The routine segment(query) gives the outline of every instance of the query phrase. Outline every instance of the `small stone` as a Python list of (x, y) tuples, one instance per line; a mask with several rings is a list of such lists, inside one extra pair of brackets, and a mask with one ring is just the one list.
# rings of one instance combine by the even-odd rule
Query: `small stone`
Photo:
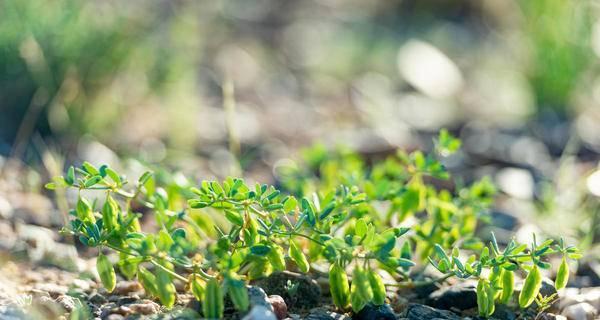
[(116, 301), (117, 305), (122, 306), (120, 305), (125, 305), (134, 303), (138, 301), (139, 299), (139, 297), (135, 296), (125, 296), (123, 297), (118, 297), (118, 299)]
[(93, 293), (93, 294), (89, 296), (88, 301), (95, 305), (99, 305), (103, 304), (107, 302), (107, 299), (102, 295), (98, 293)]
[(10, 219), (13, 215), (13, 208), (11, 204), (6, 198), (2, 197), (0, 197), (0, 218), (2, 218), (6, 220)]
[(359, 320), (396, 320), (396, 317), (391, 307), (387, 304), (377, 306), (369, 303), (357, 314), (352, 319)]
[(408, 306), (405, 312), (405, 317), (410, 320), (435, 319), (455, 320), (459, 320), (461, 318), (453, 313), (449, 311), (445, 310), (439, 310), (425, 305), (417, 304), (412, 303)]
[(114, 313), (120, 314), (124, 316), (126, 316), (132, 313), (132, 309), (127, 306), (120, 306), (114, 310), (113, 309)]
[(597, 309), (600, 310), (600, 287), (595, 287), (591, 288), (585, 288), (581, 289), (581, 293), (583, 301), (587, 302), (593, 306)]
[(248, 314), (241, 319), (243, 320), (277, 320), (277, 318), (275, 314), (271, 310), (264, 306), (260, 305), (257, 305), (253, 307), (252, 308)]
[(308, 320), (345, 320), (350, 319), (344, 315), (333, 312), (321, 307), (317, 307), (319, 308), (314, 308), (309, 311), (309, 315), (304, 319)]
[(545, 276), (542, 280), (542, 285), (541, 285), (539, 293), (543, 296), (550, 296), (556, 293), (557, 293), (557, 291), (552, 280), (546, 277)]
[(139, 303), (134, 303), (127, 306), (132, 310), (133, 313), (146, 315), (155, 314), (159, 312), (160, 310), (160, 306), (156, 303), (152, 301), (148, 300), (143, 300), (143, 301)]
[(78, 288), (84, 291), (84, 292), (90, 290), (91, 285), (90, 284), (88, 281), (80, 279), (73, 279), (71, 283), (71, 287), (76, 288)]
[(287, 317), (288, 313), (287, 307), (286, 303), (282, 297), (278, 295), (272, 295), (268, 297), (270, 304), (271, 304), (275, 314), (279, 320), (281, 320)]
[(600, 286), (600, 263), (594, 259), (587, 259), (583, 261), (580, 261), (579, 266), (577, 269), (576, 276), (573, 280), (575, 280), (580, 287), (595, 287)]
[(597, 310), (593, 306), (588, 303), (583, 302), (566, 307), (562, 312), (562, 315), (566, 316), (570, 320), (594, 320), (597, 314)]
[(127, 295), (131, 293), (134, 293), (141, 292), (143, 288), (142, 287), (137, 281), (122, 281), (118, 282), (114, 289), (113, 293), (119, 295)]
[(265, 307), (270, 310), (274, 312), (273, 306), (272, 306), (270, 301), (267, 295), (263, 289), (257, 286), (248, 286), (248, 290), (250, 305), (253, 306), (257, 306), (259, 305)]
[(509, 320), (515, 320), (517, 317), (515, 312), (510, 308), (507, 305), (499, 303), (496, 303), (495, 310), (492, 316), (492, 318), (498, 319)]
[(109, 315), (117, 312), (117, 308), (116, 304), (112, 303), (109, 303), (102, 306), (100, 312), (100, 316), (103, 320), (104, 319), (109, 316)]
[(122, 315), (118, 314), (111, 314), (106, 317), (102, 319), (109, 320), (121, 320), (126, 318)]
[(49, 319), (56, 318), (65, 312), (65, 310), (62, 305), (57, 302), (49, 297), (43, 296), (33, 300), (32, 305), (33, 309), (39, 312)]
[(551, 313), (542, 313), (542, 314), (538, 316), (537, 320), (567, 320), (567, 318), (566, 317), (562, 315), (558, 315)]
[(452, 307), (460, 310), (464, 310), (476, 307), (477, 305), (476, 283), (471, 281), (467, 281), (465, 282), (460, 282), (451, 286), (439, 289), (430, 294), (426, 302), (426, 304), (435, 308), (440, 309), (450, 310)]
[(75, 308), (75, 301), (73, 298), (73, 297), (66, 295), (62, 295), (57, 298), (56, 297), (56, 302), (60, 304), (64, 309), (70, 312), (71, 311)]
[(315, 280), (305, 275), (286, 271), (281, 272), (275, 272), (265, 278), (256, 280), (254, 285), (261, 287), (268, 295), (280, 295), (287, 303), (288, 309), (292, 310), (297, 309), (313, 308), (319, 305), (322, 297), (321, 288)]
[(60, 285), (53, 283), (37, 283), (34, 288), (40, 291), (43, 291), (48, 293), (52, 298), (56, 298), (62, 295), (64, 295), (68, 292), (68, 288), (66, 286)]

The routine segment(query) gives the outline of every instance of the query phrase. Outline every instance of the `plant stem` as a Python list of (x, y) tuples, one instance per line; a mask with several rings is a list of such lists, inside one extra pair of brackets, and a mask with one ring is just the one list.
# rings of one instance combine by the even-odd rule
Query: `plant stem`
[(186, 283), (188, 282), (188, 279), (170, 270), (154, 260), (150, 259), (149, 262), (156, 266), (160, 268), (171, 275), (172, 276)]
[(386, 286), (391, 286), (401, 288), (415, 288), (429, 285), (445, 281), (447, 279), (453, 276), (452, 272), (451, 274), (446, 274), (443, 276), (429, 280), (423, 281), (411, 281), (403, 282), (392, 284), (386, 284)]

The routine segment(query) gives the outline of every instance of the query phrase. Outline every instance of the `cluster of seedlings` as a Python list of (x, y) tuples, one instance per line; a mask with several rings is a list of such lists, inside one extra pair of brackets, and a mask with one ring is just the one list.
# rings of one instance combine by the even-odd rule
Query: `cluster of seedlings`
[[(224, 317), (224, 300), (226, 295), (241, 314), (249, 309), (247, 283), (276, 271), (291, 270), (307, 274), (313, 272), (313, 266), (328, 267), (328, 281), (333, 302), (339, 310), (358, 312), (369, 303), (380, 305), (386, 303), (386, 286), (409, 287), (419, 284), (409, 276), (412, 268), (431, 264), (440, 272), (439, 283), (451, 277), (477, 279), (477, 300), (480, 316), (489, 317), (498, 303), (512, 304), (524, 309), (535, 302), (542, 307), (550, 298), (539, 295), (542, 279), (540, 269), (551, 268), (546, 256), (563, 255), (554, 286), (559, 289), (566, 285), (569, 273), (568, 260), (580, 258), (577, 248), (552, 240), (522, 244), (511, 241), (502, 250), (493, 236), (489, 245), (475, 237), (476, 226), (484, 219), (496, 190), (487, 178), (451, 192), (435, 186), (430, 181), (450, 179), (448, 172), (436, 158), (417, 151), (408, 154), (400, 151), (384, 160), (367, 166), (359, 156), (350, 152), (328, 153), (318, 146), (306, 153), (304, 166), (293, 165), (278, 167), (282, 192), (271, 185), (249, 185), (240, 178), (228, 178), (224, 181), (202, 181), (196, 188), (161, 182), (154, 173), (146, 172), (133, 185), (108, 166), (96, 167), (86, 161), (81, 167), (70, 167), (64, 177), (55, 177), (47, 188), (76, 188), (80, 197), (63, 232), (73, 235), (86, 246), (100, 248), (96, 266), (103, 285), (109, 292), (115, 288), (117, 271), (128, 279), (137, 278), (148, 295), (155, 297), (168, 309), (176, 303), (175, 279), (186, 284), (185, 288), (201, 302), (203, 317), (215, 319)], [(437, 154), (448, 155), (460, 148), (460, 142), (443, 130), (435, 141)], [(140, 228), (140, 212), (151, 213), (156, 223), (156, 232), (145, 232)], [(523, 287), (517, 295), (515, 289), (515, 272), (525, 275)], [(394, 279), (393, 283), (385, 283), (378, 270), (384, 270)], [(112, 264), (105, 252), (118, 254), (118, 262)]]

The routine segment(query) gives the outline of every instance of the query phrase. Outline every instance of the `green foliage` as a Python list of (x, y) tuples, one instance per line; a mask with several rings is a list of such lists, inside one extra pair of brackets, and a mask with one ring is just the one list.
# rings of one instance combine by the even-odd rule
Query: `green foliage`
[[(412, 267), (428, 261), (444, 275), (437, 282), (452, 277), (478, 279), (479, 310), (482, 316), (492, 315), (496, 298), (505, 303), (513, 294), (514, 270), (523, 269), (534, 275), (537, 269), (550, 267), (543, 259), (549, 254), (562, 253), (564, 257), (577, 258), (579, 254), (575, 247), (553, 246), (550, 240), (538, 245), (534, 241), (531, 249), (512, 241), (502, 252), (495, 240), (487, 247), (473, 235), (478, 222), (492, 201), (494, 188), (486, 179), (452, 193), (427, 183), (431, 178), (448, 179), (448, 173), (439, 161), (418, 151), (408, 154), (399, 152), (369, 169), (360, 157), (350, 152), (330, 155), (316, 150), (306, 152), (308, 168), (298, 166), (282, 179), (284, 191), (262, 184), (248, 185), (240, 178), (227, 178), (224, 182), (202, 181), (198, 187), (165, 186), (151, 173), (146, 173), (130, 188), (126, 179), (107, 166), (96, 167), (86, 162), (79, 168), (69, 168), (66, 177), (54, 178), (51, 188), (70, 187), (80, 190), (76, 209), (71, 211), (72, 219), (64, 231), (77, 237), (85, 245), (111, 249), (119, 253), (118, 270), (127, 278), (137, 277), (148, 294), (160, 300), (167, 307), (173, 306), (176, 300), (174, 281), (182, 281), (194, 296), (203, 303), (204, 317), (219, 318), (223, 315), (223, 298), (227, 294), (238, 311), (245, 312), (249, 306), (246, 282), (291, 267), (303, 273), (310, 272), (312, 263), (328, 263), (330, 291), (335, 305), (340, 309), (358, 312), (368, 303), (385, 304), (385, 286), (375, 269), (384, 269), (398, 281), (397, 285), (415, 285), (407, 275)], [(139, 222), (140, 214), (133, 211), (141, 206), (151, 211), (159, 228), (153, 232), (141, 231)], [(114, 268), (102, 254), (99, 258), (99, 271), (103, 284), (110, 290), (114, 285)], [(441, 132), (437, 147), (449, 154), (461, 144), (446, 132)], [(525, 307), (536, 297), (539, 287), (534, 279), (522, 300)], [(90, 202), (83, 194), (84, 189), (107, 194)], [(473, 255), (461, 261), (460, 250), (480, 252), (479, 257)], [(401, 225), (410, 219), (417, 221), (409, 228)], [(317, 170), (318, 179), (311, 177), (310, 170)]]

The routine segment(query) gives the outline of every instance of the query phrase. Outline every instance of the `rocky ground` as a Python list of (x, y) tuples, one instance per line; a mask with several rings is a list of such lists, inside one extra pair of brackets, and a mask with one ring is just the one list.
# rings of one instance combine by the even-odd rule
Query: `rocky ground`
[[(1, 257), (0, 274), (0, 319), (66, 319), (82, 310), (89, 310), (91, 314), (83, 315), (84, 318), (107, 319), (199, 319), (200, 305), (190, 294), (180, 293), (176, 307), (166, 311), (157, 302), (146, 297), (140, 285), (135, 281), (120, 280), (112, 293), (107, 293), (98, 283), (94, 268), (94, 258), (86, 258), (84, 254), (78, 254), (75, 246), (60, 238), (55, 230), (12, 218), (0, 220)], [(257, 281), (249, 287), (252, 309), (247, 315), (235, 314), (231, 305), (226, 302), (226, 312), (231, 319), (310, 319), (315, 320), (346, 319), (477, 319), (475, 284), (471, 282), (449, 283), (388, 292), (389, 304), (380, 307), (368, 306), (356, 315), (343, 314), (334, 310), (330, 302), (326, 282), (289, 272), (273, 274), (268, 278)], [(518, 314), (506, 307), (498, 305), (494, 319), (560, 319), (581, 320), (598, 319), (600, 304), (600, 266), (597, 262), (583, 261), (570, 287), (558, 293), (560, 298), (547, 312), (539, 313), (533, 309)], [(543, 292), (547, 295), (556, 292), (548, 278), (544, 283)], [(295, 291), (289, 289), (290, 283), (297, 284)], [(427, 277), (427, 272), (418, 276)], [(183, 286), (179, 284), (179, 289), (183, 292)]]
[[(189, 294), (180, 293), (176, 307), (168, 311), (146, 296), (136, 281), (119, 281), (114, 292), (108, 293), (99, 285), (95, 267), (95, 252), (78, 248), (71, 239), (61, 237), (58, 231), (63, 224), (63, 216), (52, 201), (37, 190), (30, 191), (21, 182), (24, 173), (10, 170), (0, 184), (0, 319), (78, 319), (94, 318), (99, 319), (198, 319), (201, 307)], [(357, 315), (343, 314), (332, 308), (324, 276), (311, 278), (290, 273), (280, 273), (252, 284), (250, 288), (252, 310), (246, 315), (236, 315), (230, 305), (226, 308), (229, 319), (308, 319), (317, 320), (342, 319), (477, 319), (475, 286), (471, 282), (449, 283), (388, 292), (388, 304), (381, 307), (368, 306)], [(600, 254), (586, 250), (586, 256), (573, 271), (568, 287), (558, 293), (559, 299), (545, 312), (539, 313), (532, 309), (516, 312), (514, 307), (509, 308), (499, 305), (493, 317), (497, 319), (560, 319), (581, 320), (600, 319)], [(493, 212), (491, 221), (499, 241), (505, 244), (511, 235), (529, 237), (539, 224), (562, 225), (550, 219), (541, 221), (525, 218), (511, 212), (524, 212), (523, 208), (532, 208), (531, 199), (516, 193), (517, 199), (499, 201), (498, 211)], [(500, 176), (507, 170), (506, 176), (530, 177), (524, 180), (530, 182), (526, 194), (533, 197), (538, 195), (538, 175), (525, 168), (540, 167), (537, 163), (525, 165), (517, 161), (507, 162), (492, 161), (493, 149), (469, 156), (476, 159), (486, 156), (486, 165), (471, 160), (472, 168), (453, 168), (467, 176), (479, 171)], [(499, 188), (506, 194), (523, 189), (522, 179), (509, 179), (509, 184), (500, 179)], [(551, 294), (555, 292), (549, 279), (553, 277), (553, 271), (549, 271), (544, 286), (544, 294)], [(428, 276), (427, 270), (423, 273), (415, 273), (414, 278), (421, 280)], [(489, 228), (481, 228), (480, 235), (484, 239), (489, 233)], [(289, 290), (289, 283), (298, 284), (297, 290)], [(81, 310), (89, 310), (90, 314), (80, 314)], [(583, 163), (581, 171), (591, 165)], [(490, 171), (490, 167), (501, 168), (496, 171)], [(183, 293), (183, 285), (179, 284), (178, 289)], [(548, 171), (556, 170), (558, 166), (552, 166)]]

